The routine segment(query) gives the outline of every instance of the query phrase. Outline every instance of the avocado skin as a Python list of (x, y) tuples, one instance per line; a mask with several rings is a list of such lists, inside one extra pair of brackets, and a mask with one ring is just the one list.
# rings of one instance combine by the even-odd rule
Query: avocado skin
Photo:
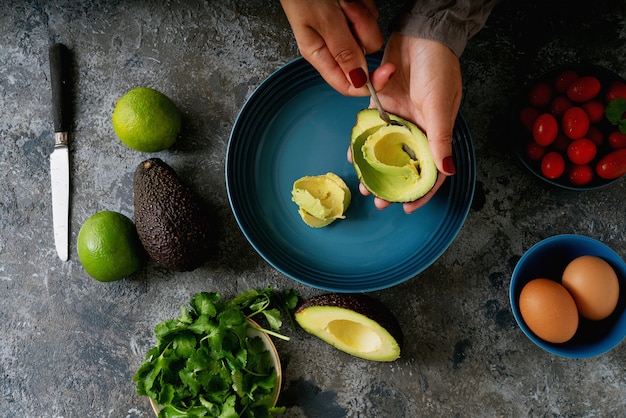
[(401, 349), (403, 346), (403, 333), (399, 323), (393, 313), (380, 301), (364, 294), (358, 293), (329, 293), (312, 297), (301, 303), (296, 312), (300, 312), (308, 307), (319, 306), (326, 306), (337, 307), (350, 310), (362, 315), (376, 322), (390, 333)]
[(148, 254), (158, 266), (177, 271), (192, 271), (204, 264), (214, 252), (215, 235), (208, 209), (194, 192), (182, 182), (175, 170), (159, 158), (153, 158), (141, 162), (136, 169), (133, 182), (134, 200), (134, 220), (140, 241)]

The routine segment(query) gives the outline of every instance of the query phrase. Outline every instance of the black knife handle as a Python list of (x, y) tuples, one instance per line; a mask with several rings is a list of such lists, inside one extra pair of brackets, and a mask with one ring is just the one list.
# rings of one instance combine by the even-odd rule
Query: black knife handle
[(50, 46), (49, 51), (50, 71), (52, 94), (52, 108), (55, 132), (69, 132), (70, 117), (69, 113), (70, 111), (69, 92), (70, 88), (69, 79), (69, 62), (70, 58), (68, 48), (63, 44), (57, 43)]

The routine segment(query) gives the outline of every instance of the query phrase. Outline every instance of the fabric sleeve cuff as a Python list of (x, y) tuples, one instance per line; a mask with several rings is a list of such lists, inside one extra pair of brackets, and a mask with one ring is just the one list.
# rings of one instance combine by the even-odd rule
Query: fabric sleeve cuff
[(436, 1), (419, 1), (409, 10), (398, 18), (393, 26), (393, 30), (403, 34), (437, 41), (447, 46), (459, 57), (465, 48), (469, 39), (483, 27), (493, 7), (497, 4), (498, 0), (488, 0), (480, 1), (471, 0), (456, 2), (453, 6), (447, 7)]
[(400, 18), (394, 30), (402, 34), (437, 41), (447, 46), (459, 57), (462, 53), (467, 43), (468, 37), (463, 28), (455, 26), (455, 25), (437, 18), (416, 14), (406, 14)]

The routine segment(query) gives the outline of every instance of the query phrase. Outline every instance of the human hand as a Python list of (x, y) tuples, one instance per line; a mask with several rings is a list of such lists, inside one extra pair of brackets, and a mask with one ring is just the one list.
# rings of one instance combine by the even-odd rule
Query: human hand
[[(462, 83), (459, 59), (447, 46), (435, 41), (393, 33), (386, 47), (381, 66), (373, 73), (371, 77), (381, 103), (386, 110), (415, 123), (427, 134), (432, 155), (439, 172), (436, 184), (425, 196), (415, 201), (403, 204), (403, 208), (406, 213), (411, 213), (426, 204), (434, 195), (448, 176), (455, 174), (456, 168), (452, 153), (452, 134), (462, 95)], [(375, 197), (375, 206), (381, 210), (391, 204)], [(360, 192), (366, 195), (370, 193), (360, 184)], [(395, 74), (392, 70), (390, 63), (395, 65)]]
[(364, 96), (370, 94), (364, 86), (368, 79), (368, 67), (363, 51), (370, 52), (378, 51), (383, 46), (383, 37), (377, 22), (379, 11), (373, 0), (317, 0), (313, 2), (309, 0), (281, 0), (281, 4), (291, 26), (302, 56), (316, 69), (329, 85), (342, 94), (352, 96)]

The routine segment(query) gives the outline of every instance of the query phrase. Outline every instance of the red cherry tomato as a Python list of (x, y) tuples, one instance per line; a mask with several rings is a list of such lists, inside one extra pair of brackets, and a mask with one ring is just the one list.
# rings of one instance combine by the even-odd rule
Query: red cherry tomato
[(626, 148), (626, 134), (621, 133), (621, 132), (617, 130), (610, 133), (608, 138), (608, 142), (609, 146), (613, 149), (619, 149)]
[(558, 124), (555, 117), (551, 114), (545, 113), (539, 116), (536, 120), (533, 127), (533, 137), (537, 144), (543, 146), (547, 146), (551, 144), (555, 139), (557, 135), (558, 131)]
[(569, 99), (576, 103), (585, 102), (591, 100), (599, 94), (601, 87), (601, 83), (596, 77), (590, 76), (583, 76), (573, 81), (568, 87), (566, 92)]
[(541, 171), (544, 176), (549, 179), (556, 179), (560, 177), (563, 173), (565, 168), (565, 161), (562, 155), (556, 151), (552, 151), (545, 154), (541, 162)]
[(605, 113), (605, 106), (601, 100), (596, 99), (582, 104), (582, 108), (588, 113), (589, 119), (591, 123), (597, 123), (603, 120)]
[(578, 78), (578, 73), (572, 70), (565, 70), (558, 75), (555, 80), (554, 85), (556, 90), (561, 93), (565, 93), (567, 89), (572, 82)]
[(583, 186), (589, 184), (592, 180), (594, 176), (594, 171), (592, 167), (588, 165), (573, 165), (569, 167), (567, 175), (569, 181), (572, 185), (579, 186)]
[(583, 109), (575, 106), (565, 111), (561, 123), (562, 129), (565, 135), (572, 139), (578, 139), (583, 137), (589, 129), (590, 123), (589, 117)]
[(618, 80), (614, 82), (610, 85), (606, 95), (606, 102), (608, 103), (616, 98), (620, 97), (626, 99), (626, 83)]
[(562, 116), (564, 112), (568, 109), (573, 106), (572, 102), (564, 95), (560, 95), (555, 97), (552, 101), (550, 105), (550, 111), (554, 116), (558, 117)]
[(581, 138), (571, 142), (567, 149), (567, 155), (569, 159), (572, 163), (581, 165), (586, 164), (590, 162), (595, 158), (597, 151), (596, 145), (589, 139), (585, 138)]
[(542, 82), (534, 85), (530, 89), (528, 94), (529, 102), (532, 106), (538, 107), (542, 107), (548, 104), (552, 97), (552, 89), (549, 84)]
[(529, 141), (526, 146), (526, 154), (531, 161), (540, 161), (546, 152), (546, 148), (540, 145), (533, 141)]
[(596, 173), (601, 177), (609, 180), (618, 178), (625, 174), (626, 174), (626, 148), (613, 151), (605, 156), (596, 164)]
[(520, 120), (523, 126), (528, 132), (532, 133), (534, 124), (536, 120), (540, 113), (536, 108), (532, 107), (525, 107), (520, 112)]
[(585, 137), (589, 139), (598, 147), (602, 146), (604, 142), (604, 135), (600, 129), (593, 125), (591, 125)]

